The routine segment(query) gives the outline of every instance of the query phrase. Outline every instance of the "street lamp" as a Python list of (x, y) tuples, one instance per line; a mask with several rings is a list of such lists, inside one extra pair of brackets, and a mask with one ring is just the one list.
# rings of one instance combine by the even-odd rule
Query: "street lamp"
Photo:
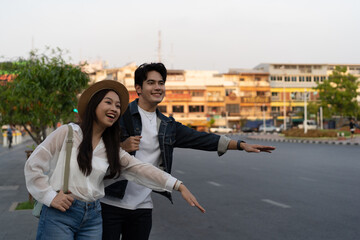
[(286, 102), (285, 87), (285, 78), (284, 76), (283, 83), (283, 104), (284, 110), (283, 110), (284, 126), (284, 130), (286, 130), (287, 129), (286, 124)]
[(305, 87), (304, 92), (304, 124), (303, 122), (304, 132), (306, 135), (307, 131), (307, 91)]

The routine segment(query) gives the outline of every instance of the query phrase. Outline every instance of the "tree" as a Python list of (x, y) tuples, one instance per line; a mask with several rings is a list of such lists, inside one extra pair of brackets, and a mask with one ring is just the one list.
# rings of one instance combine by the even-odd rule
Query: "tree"
[(73, 110), (77, 104), (77, 96), (87, 85), (89, 81), (88, 75), (81, 70), (81, 66), (75, 66), (66, 62), (63, 57), (64, 51), (60, 49), (51, 49), (47, 48), (45, 53), (39, 54), (37, 50), (30, 52), (29, 59), (20, 59), (15, 62), (5, 62), (0, 64), (0, 71), (13, 74), (14, 78), (2, 86), (0, 86), (0, 112), (1, 116), (0, 123), (5, 124), (22, 125), (37, 145), (46, 138), (46, 130), (50, 125), (56, 128), (57, 122), (65, 122), (74, 120), (75, 116)]
[(357, 100), (358, 93), (357, 92), (360, 83), (357, 80), (357, 78), (350, 74), (346, 74), (347, 69), (348, 68), (344, 67), (336, 66), (332, 74), (322, 83), (318, 83), (318, 85), (316, 88), (319, 92), (320, 105), (323, 107), (324, 112), (324, 116), (329, 117), (336, 115), (345, 117), (356, 116), (358, 115), (360, 109)]

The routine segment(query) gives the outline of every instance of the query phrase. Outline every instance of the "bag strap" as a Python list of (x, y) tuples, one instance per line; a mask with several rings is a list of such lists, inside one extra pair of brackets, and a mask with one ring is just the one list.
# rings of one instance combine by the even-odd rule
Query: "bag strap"
[(70, 161), (72, 149), (73, 141), (73, 130), (71, 126), (69, 124), (68, 127), (68, 135), (66, 143), (66, 158), (64, 174), (64, 182), (63, 189), (64, 193), (68, 193), (69, 172), (70, 170)]
[(130, 110), (130, 107), (128, 107), (128, 108), (125, 112), (123, 116), (124, 124), (125, 127), (127, 131), (130, 136), (135, 136), (134, 128), (133, 126), (133, 122)]

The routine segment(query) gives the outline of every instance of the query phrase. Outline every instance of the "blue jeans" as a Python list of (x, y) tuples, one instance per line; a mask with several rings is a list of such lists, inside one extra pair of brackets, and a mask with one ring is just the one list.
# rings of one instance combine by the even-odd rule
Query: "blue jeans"
[(75, 199), (70, 208), (66, 212), (62, 212), (54, 208), (43, 205), (41, 215), (39, 221), (36, 240), (48, 239), (57, 240), (71, 239), (84, 240), (102, 239), (102, 227), (101, 206), (99, 200), (94, 202), (83, 202)]

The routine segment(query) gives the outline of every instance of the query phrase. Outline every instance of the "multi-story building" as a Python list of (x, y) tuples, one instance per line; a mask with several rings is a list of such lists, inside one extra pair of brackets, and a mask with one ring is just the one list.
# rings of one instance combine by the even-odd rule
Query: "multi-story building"
[(226, 110), (231, 118), (233, 116), (238, 116), (238, 119), (234, 119), (234, 125), (237, 120), (237, 124), (241, 120), (249, 120), (270, 119), (270, 96), (271, 96), (269, 80), (269, 74), (266, 72), (261, 70), (247, 69), (230, 69), (229, 72), (224, 74), (225, 83), (234, 83), (230, 85), (228, 84), (225, 85), (226, 97), (225, 101), (226, 103)]
[[(322, 83), (332, 72), (336, 66), (347, 66), (348, 72), (359, 78), (360, 76), (360, 64), (353, 64), (349, 65), (343, 64), (300, 64), (278, 63), (266, 63), (264, 64), (260, 64), (253, 69), (261, 70), (269, 72), (269, 78), (271, 90), (271, 114), (278, 117), (277, 119), (283, 120), (285, 115), (288, 122), (291, 118), (293, 122), (302, 121), (296, 114), (304, 111), (305, 97), (306, 96), (306, 102), (316, 101), (318, 98), (318, 94), (314, 87), (316, 87), (318, 83)], [(357, 99), (360, 103), (360, 98)]]

